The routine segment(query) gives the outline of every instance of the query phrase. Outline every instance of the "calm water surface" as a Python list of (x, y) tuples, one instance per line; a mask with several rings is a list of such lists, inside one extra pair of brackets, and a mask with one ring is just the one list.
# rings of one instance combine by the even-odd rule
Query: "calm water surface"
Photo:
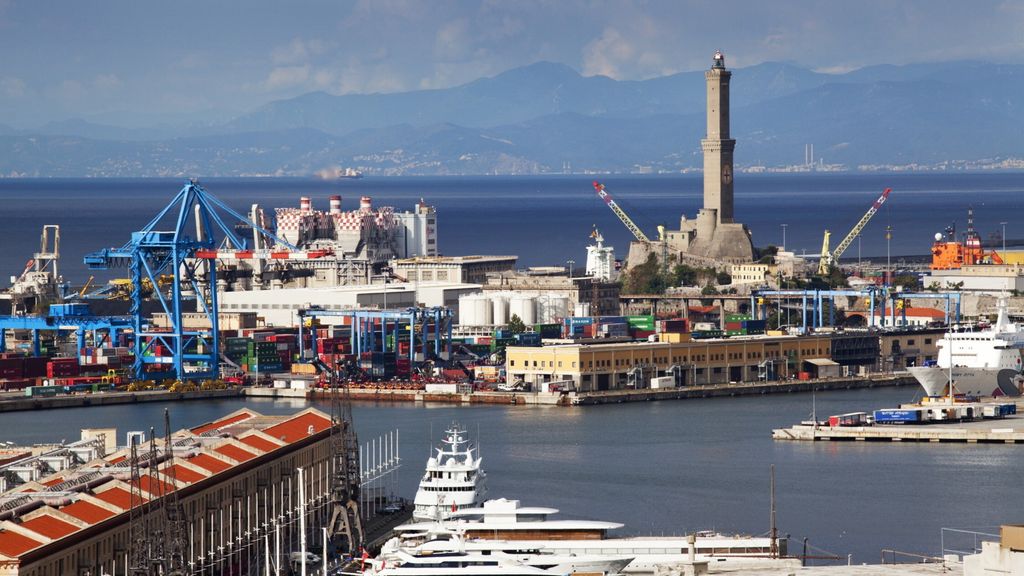
[[(330, 194), (342, 194), (344, 210), (356, 208), (360, 195), (372, 196), (375, 203), (409, 211), (420, 197), (438, 208), (440, 249), (447, 254), (517, 254), (524, 265), (564, 264), (568, 258), (583, 263), (589, 234), (595, 224), (624, 259), (632, 236), (594, 193), (589, 176), (539, 176), (535, 177), (440, 177), (372, 178), (326, 182), (310, 179), (204, 179), (204, 187), (243, 214), (254, 201), (267, 208), (298, 205), (299, 196), (311, 196), (315, 208), (326, 210)], [(885, 187), (894, 188), (891, 198), (863, 233), (860, 249), (863, 256), (886, 256), (885, 227), (892, 226), (891, 254), (928, 254), (933, 236), (954, 221), (964, 231), (968, 206), (974, 206), (978, 230), (985, 239), (1001, 230), (999, 223), (1008, 221), (1007, 238), (1024, 239), (1018, 224), (1024, 216), (1024, 173), (959, 174), (873, 174), (736, 175), (736, 219), (750, 226), (756, 246), (782, 243), (782, 224), (787, 224), (786, 243), (798, 252), (819, 253), (823, 229), (834, 231), (834, 246), (858, 220)], [(4, 227), (4, 244), (0, 254), (0, 275), (18, 274), (37, 247), (41, 225), (61, 224), (63, 274), (72, 281), (83, 281), (90, 275), (81, 262), (85, 252), (122, 245), (159, 212), (182, 186), (181, 179), (57, 179), (23, 180), (0, 179), (0, 220)], [(674, 229), (683, 213), (692, 218), (703, 202), (700, 175), (599, 177), (639, 226), (653, 236), (659, 223)], [(858, 246), (855, 242), (845, 255), (856, 258)]]
[[(461, 421), (480, 442), (492, 497), (506, 497), (561, 509), (565, 517), (611, 520), (626, 523), (625, 534), (656, 534), (708, 529), (756, 534), (767, 531), (769, 519), (769, 465), (776, 464), (779, 529), (795, 538), (809, 537), (812, 545), (864, 562), (877, 560), (882, 547), (937, 554), (942, 526), (996, 532), (999, 524), (1024, 520), (1020, 483), (1024, 475), (1024, 455), (1020, 446), (939, 444), (793, 443), (771, 441), (770, 430), (806, 418), (811, 410), (811, 395), (792, 395), (629, 404), (581, 408), (480, 406), (467, 407), (357, 404), (354, 415), (359, 433), (364, 439), (398, 428), (403, 465), (399, 485), (404, 496), (412, 497), (433, 437), (454, 420)], [(165, 403), (16, 413), (0, 415), (0, 441), (37, 442), (77, 438), (81, 427), (117, 426), (122, 440), (124, 431), (159, 425)], [(307, 406), (303, 401), (227, 400), (172, 404), (173, 425), (177, 428), (204, 423), (245, 405), (267, 414), (289, 413)], [(823, 393), (816, 396), (819, 415), (893, 406), (913, 399), (917, 390), (907, 387)]]

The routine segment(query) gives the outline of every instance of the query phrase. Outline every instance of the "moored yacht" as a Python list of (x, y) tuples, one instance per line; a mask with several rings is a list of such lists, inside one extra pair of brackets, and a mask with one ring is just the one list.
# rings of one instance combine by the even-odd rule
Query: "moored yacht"
[(436, 453), (428, 459), (425, 472), (420, 482), (414, 501), (413, 520), (432, 521), (446, 518), (460, 510), (477, 507), (482, 503), (486, 488), (486, 474), (481, 466), (482, 459), (477, 453), (477, 449), (468, 439), (464, 429), (455, 423), (445, 431), (440, 446), (435, 448)]
[[(656, 567), (686, 562), (690, 556), (690, 544), (687, 536), (613, 538), (607, 533), (624, 525), (616, 523), (584, 520), (555, 520), (547, 518), (559, 512), (554, 508), (524, 507), (516, 500), (497, 499), (485, 502), (482, 507), (461, 509), (442, 522), (412, 522), (395, 528), (404, 545), (413, 547), (427, 545), (445, 531), (456, 532), (464, 536), (466, 549), (478, 552), (549, 555), (553, 558), (572, 557), (594, 561), (602, 559), (618, 561), (627, 556), (632, 558), (621, 571), (626, 574), (652, 574)], [(707, 532), (697, 534), (693, 544), (694, 558), (719, 569), (767, 564), (799, 566), (799, 560), (783, 558), (787, 555), (787, 541), (783, 538), (774, 542), (766, 537), (730, 536)]]

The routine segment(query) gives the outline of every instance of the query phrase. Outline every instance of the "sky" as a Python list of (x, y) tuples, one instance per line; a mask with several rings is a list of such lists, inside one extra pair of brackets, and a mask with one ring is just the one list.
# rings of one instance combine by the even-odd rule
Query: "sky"
[(23, 129), (74, 118), (128, 127), (218, 123), (272, 101), (318, 90), (335, 94), (389, 92), (449, 87), (543, 60), (564, 63), (587, 75), (603, 74), (618, 79), (643, 79), (703, 68), (716, 48), (725, 52), (731, 69), (772, 61), (789, 61), (818, 71), (841, 72), (869, 65), (977, 59), (1009, 63), (1024, 63), (1024, 0), (859, 0), (854, 2), (823, 0), (422, 0), (202, 0), (149, 1), (143, 0), (0, 0), (0, 123)]

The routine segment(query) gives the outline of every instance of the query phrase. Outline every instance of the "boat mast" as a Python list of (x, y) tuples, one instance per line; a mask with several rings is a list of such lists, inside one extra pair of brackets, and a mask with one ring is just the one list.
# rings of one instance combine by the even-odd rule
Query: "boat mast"
[(775, 466), (773, 463), (770, 468), (770, 492), (771, 496), (770, 513), (770, 554), (771, 558), (778, 558), (779, 554), (778, 542), (777, 538), (776, 513), (775, 488)]

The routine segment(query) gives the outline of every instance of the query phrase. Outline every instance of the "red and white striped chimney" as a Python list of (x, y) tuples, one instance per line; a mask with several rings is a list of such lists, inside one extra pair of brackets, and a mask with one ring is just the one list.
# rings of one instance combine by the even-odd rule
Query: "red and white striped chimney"
[(330, 214), (341, 214), (341, 209), (342, 197), (339, 195), (332, 195), (330, 198)]
[(367, 196), (363, 196), (360, 200), (360, 211), (364, 212), (368, 212), (372, 211), (372, 201), (371, 197)]
[(310, 212), (312, 208), (311, 207), (311, 199), (308, 197), (300, 197), (300, 212), (305, 214)]

